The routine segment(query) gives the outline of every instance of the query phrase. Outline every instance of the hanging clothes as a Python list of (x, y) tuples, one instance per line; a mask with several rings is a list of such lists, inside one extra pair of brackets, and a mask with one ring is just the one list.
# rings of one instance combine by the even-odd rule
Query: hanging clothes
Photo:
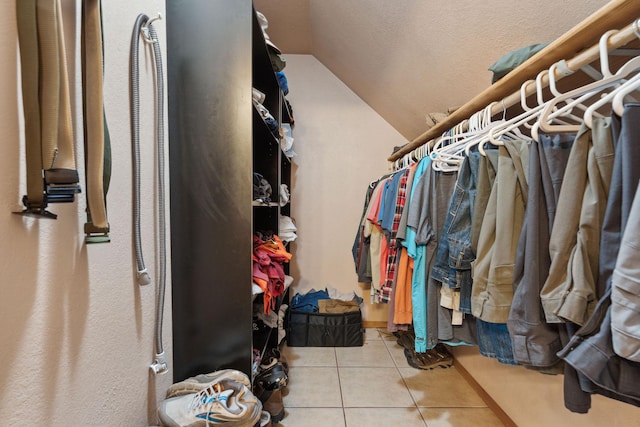
[[(497, 149), (486, 150), (485, 155), (481, 157), (478, 168), (478, 179), (471, 231), (471, 241), (472, 249), (477, 256), (481, 241), (484, 219), (490, 204), (493, 191), (498, 177), (499, 163), (499, 153)], [(486, 357), (495, 359), (500, 363), (510, 365), (515, 364), (512, 345), (509, 338), (506, 323), (494, 323), (476, 318), (477, 340), (480, 354)], [(494, 222), (487, 222), (492, 228)], [(493, 198), (496, 200), (497, 192)], [(475, 272), (472, 279), (475, 280)], [(472, 267), (476, 261), (474, 260)]]
[(409, 210), (407, 214), (407, 226), (405, 230), (405, 238), (401, 243), (407, 247), (407, 255), (413, 259), (414, 266), (411, 286), (412, 306), (413, 327), (415, 336), (415, 352), (420, 353), (427, 352), (426, 295), (426, 269), (425, 258), (426, 246), (418, 241), (417, 236), (421, 207), (417, 196), (418, 192), (417, 189), (423, 186), (423, 182), (427, 173), (431, 168), (431, 157), (426, 157), (421, 160), (416, 169), (413, 185), (411, 191)]
[[(408, 225), (416, 230), (416, 236), (415, 240), (417, 245), (424, 245), (424, 256), (420, 261), (422, 265), (419, 272), (416, 266), (414, 272), (414, 277), (419, 274), (424, 274), (423, 280), (426, 287), (425, 299), (426, 315), (426, 324), (426, 341), (424, 345), (427, 349), (433, 348), (438, 342), (440, 334), (439, 327), (444, 319), (440, 320), (440, 288), (436, 282), (431, 280), (431, 270), (433, 266), (439, 238), (448, 212), (449, 202), (454, 191), (457, 174), (449, 172), (439, 172), (430, 167), (424, 174), (412, 200), (412, 207), (408, 219)], [(418, 347), (418, 334), (416, 331), (416, 351), (419, 352)], [(414, 307), (414, 321), (416, 316)]]
[(549, 275), (541, 291), (542, 304), (548, 323), (569, 321), (581, 326), (591, 314), (597, 301), (596, 286), (597, 281), (600, 234), (610, 184), (614, 152), (609, 119), (603, 119), (594, 121), (592, 130), (584, 125), (576, 137), (567, 166), (571, 173), (564, 181), (559, 200), (559, 211), (550, 240), (551, 265)]
[(409, 172), (407, 178), (406, 201), (400, 219), (396, 236), (400, 253), (398, 264), (398, 273), (396, 282), (392, 294), (393, 304), (393, 308), (390, 312), (387, 329), (392, 332), (400, 330), (407, 330), (412, 323), (413, 316), (412, 295), (412, 285), (414, 270), (414, 259), (409, 256), (409, 252), (406, 246), (407, 230), (407, 224), (411, 197), (416, 179), (416, 174), (419, 164), (415, 163), (409, 168)]
[(371, 276), (371, 268), (369, 252), (370, 248), (370, 240), (368, 236), (365, 236), (364, 229), (366, 225), (367, 210), (373, 193), (377, 185), (377, 181), (367, 186), (363, 208), (356, 235), (352, 248), (352, 254), (355, 265), (355, 270), (358, 277), (358, 282), (363, 283), (370, 283), (372, 279)]
[(381, 227), (378, 222), (379, 211), (383, 193), (390, 178), (380, 180), (373, 192), (364, 222), (364, 227), (363, 231), (364, 237), (369, 239), (369, 260), (371, 272), (370, 293), (371, 303), (378, 302), (377, 296), (380, 291), (383, 274), (382, 275), (381, 262), (382, 254), (386, 254), (386, 242), (383, 236)]
[[(634, 57), (612, 74), (605, 62), (603, 42), (589, 50), (599, 50), (603, 78), (560, 95), (552, 84), (563, 62), (539, 74), (536, 83), (538, 106), (527, 107), (528, 82), (524, 82), (520, 92), (503, 99), (503, 120), (492, 120), (498, 114), (495, 102), (448, 130), (439, 128), (420, 137), (435, 139), (396, 160), (394, 167), (405, 167), (417, 157), (426, 157), (410, 168), (405, 190), (407, 199), (396, 228), (395, 222), (398, 174), (384, 183), (379, 210), (371, 221), (383, 230), (386, 238), (395, 234), (394, 250), (382, 255), (379, 299), (393, 303), (387, 328), (394, 331), (409, 319), (409, 306), (415, 335), (414, 347), (417, 354), (431, 350), (437, 344), (478, 344), (480, 354), (506, 364), (523, 365), (548, 374), (564, 373), (564, 405), (571, 411), (584, 414), (590, 410), (592, 393), (640, 406), (640, 274), (638, 250), (640, 246), (640, 167), (640, 102), (623, 105), (620, 101), (639, 88), (638, 57)], [(523, 112), (507, 120), (506, 116), (519, 94)], [(636, 21), (621, 30), (620, 36), (639, 35)], [(606, 103), (612, 103), (613, 117), (601, 116)], [(406, 301), (409, 275), (411, 292), (410, 306)], [(543, 91), (546, 71), (551, 91)], [(485, 149), (488, 141), (498, 149)], [(390, 249), (380, 244), (380, 252)]]
[(378, 296), (379, 302), (388, 303), (391, 297), (391, 294), (396, 277), (396, 271), (398, 256), (398, 248), (396, 236), (399, 225), (402, 212), (406, 202), (406, 190), (408, 169), (396, 174), (391, 182), (387, 193), (384, 199), (384, 210), (382, 213), (381, 227), (387, 240), (387, 258), (386, 263), (385, 276)]
[(612, 309), (611, 320), (612, 342), (615, 353), (624, 358), (636, 362), (640, 362), (640, 320), (639, 316), (640, 298), (640, 252), (637, 248), (640, 248), (640, 185), (638, 185), (627, 224), (623, 236), (612, 279)]
[(558, 372), (560, 359), (556, 354), (562, 347), (560, 336), (559, 325), (547, 323), (541, 305), (540, 292), (548, 275), (551, 262), (549, 251), (549, 242), (558, 204), (560, 189), (567, 165), (569, 154), (575, 138), (573, 134), (542, 135), (538, 143), (531, 144), (529, 159), (529, 188), (525, 220), (518, 245), (514, 270), (514, 297), (507, 322), (507, 326), (513, 343), (514, 358), (517, 363), (552, 373)]
[(526, 180), (529, 144), (524, 141), (504, 141), (504, 145), (498, 148), (498, 170), (485, 213), (479, 238), (477, 258), (474, 262), (472, 301), (472, 312), (477, 318), (494, 323), (506, 323), (513, 296), (513, 271), (517, 244), (524, 220), (528, 187)]
[(471, 263), (476, 258), (471, 246), (471, 229), (476, 193), (478, 169), (481, 155), (476, 150), (464, 159), (459, 172), (455, 192), (451, 199), (447, 220), (443, 228), (432, 273), (433, 278), (445, 286), (460, 293), (457, 310), (463, 313), (471, 314), (471, 290), (472, 286)]
[(579, 382), (583, 389), (635, 405), (640, 407), (640, 365), (617, 355), (614, 350), (611, 327), (611, 282), (623, 234), (631, 212), (631, 208), (640, 177), (640, 169), (636, 166), (640, 160), (640, 146), (637, 142), (640, 138), (640, 104), (629, 104), (625, 108), (622, 118), (620, 135), (615, 144), (615, 156), (611, 183), (601, 235), (600, 248), (598, 288), (604, 287), (604, 293), (598, 302), (591, 316), (558, 355), (575, 369), (586, 381)]

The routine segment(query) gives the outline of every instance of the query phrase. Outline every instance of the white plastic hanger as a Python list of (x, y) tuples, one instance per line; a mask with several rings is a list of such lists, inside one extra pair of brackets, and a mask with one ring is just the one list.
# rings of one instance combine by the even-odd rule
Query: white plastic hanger
[[(500, 123), (500, 121), (496, 122), (492, 121), (492, 109), (498, 102), (492, 102), (482, 110), (475, 113), (469, 118), (468, 130), (462, 138), (440, 151), (437, 159), (445, 161), (451, 166), (448, 169), (458, 168), (464, 159), (464, 157), (469, 155), (471, 147), (475, 145), (486, 136), (488, 129)], [(441, 168), (441, 165), (436, 166)]]
[[(591, 96), (591, 92), (576, 99), (568, 98), (561, 100), (567, 104), (560, 108), (554, 107), (553, 111), (547, 116), (546, 121), (554, 120), (558, 123), (564, 125), (571, 125), (565, 121), (556, 119), (559, 116), (563, 116), (575, 121), (576, 123), (580, 123), (582, 119), (579, 117), (572, 114), (573, 109), (576, 107), (586, 110), (587, 107), (581, 104), (583, 102)], [(554, 97), (558, 98), (563, 95), (562, 93), (557, 90), (555, 76), (556, 71), (559, 63), (555, 63), (550, 66), (548, 72), (549, 88)], [(535, 122), (531, 128), (531, 137), (534, 141), (539, 142), (539, 131), (541, 122), (542, 112), (540, 112), (539, 119)], [(565, 66), (565, 76), (574, 73)], [(539, 85), (537, 89), (541, 92), (541, 78), (537, 79)], [(542, 77), (540, 73), (538, 77)]]
[[(474, 138), (466, 143), (464, 149), (465, 155), (469, 156), (471, 148), (485, 142), (483, 142), (491, 128), (498, 126), (505, 122), (506, 114), (506, 108), (504, 104), (504, 100), (502, 100), (503, 110), (502, 118), (493, 122), (492, 117), (492, 110), (494, 105), (498, 104), (498, 102), (493, 102), (487, 106), (484, 110), (483, 133), (479, 134)], [(484, 151), (480, 152), (484, 155)]]
[[(617, 73), (612, 75), (608, 67), (608, 54), (607, 43), (609, 36), (618, 30), (610, 30), (601, 37), (600, 42), (600, 60), (602, 67), (602, 73), (604, 77), (600, 80), (594, 82), (560, 95), (549, 101), (540, 115), (538, 122), (541, 130), (551, 133), (562, 132), (578, 132), (580, 125), (552, 125), (552, 119), (599, 93), (608, 88), (619, 84), (632, 73), (637, 70), (638, 66), (633, 59), (623, 66)], [(571, 101), (565, 107), (556, 110), (556, 104), (576, 97), (580, 98)]]
[(614, 29), (606, 32), (602, 35), (599, 41), (600, 57), (600, 69), (604, 79), (613, 76), (613, 74), (609, 67), (608, 42), (610, 36), (618, 32), (618, 30)]
[[(537, 75), (536, 82), (536, 87), (537, 93), (538, 105), (544, 104), (542, 82), (542, 78), (546, 75), (548, 78), (550, 86), (551, 88), (551, 82), (553, 82), (553, 86), (551, 90), (555, 98), (562, 94), (557, 90), (555, 83), (555, 77), (556, 76), (552, 77), (551, 72), (555, 73), (555, 70), (558, 64), (553, 64), (548, 70), (544, 70)], [(582, 121), (582, 117), (572, 114), (573, 108), (568, 108), (567, 111), (562, 114), (563, 118), (579, 123)], [(560, 124), (570, 124), (563, 120), (557, 119), (555, 121)], [(582, 107), (584, 111), (587, 108), (578, 103), (575, 107)], [(569, 101), (567, 104), (571, 103), (574, 100), (566, 100)]]
[[(620, 116), (624, 107), (622, 104), (623, 99), (630, 93), (636, 90), (640, 87), (640, 74), (637, 74), (617, 88), (612, 91), (590, 106), (586, 111), (584, 115), (584, 123), (590, 128), (592, 128), (593, 118), (594, 115), (601, 117), (603, 116), (596, 112), (605, 105), (611, 102), (614, 113)], [(636, 68), (640, 68), (640, 57), (635, 57), (626, 64), (632, 61), (636, 62)], [(618, 110), (616, 110), (616, 99), (619, 103)]]
[[(619, 116), (622, 116), (624, 109), (624, 99), (632, 92), (640, 88), (640, 81), (634, 78), (634, 83), (630, 83), (630, 84), (620, 88), (616, 93), (613, 99), (612, 104), (612, 108), (614, 113)], [(634, 33), (640, 40), (640, 19), (633, 22), (633, 27)], [(632, 61), (633, 61), (639, 58), (635, 57), (622, 67), (623, 68)]]
[(458, 134), (457, 135), (454, 142), (440, 148), (440, 150), (434, 150), (435, 153), (440, 154), (446, 154), (459, 153), (458, 148), (466, 143), (466, 141), (475, 136), (482, 130), (483, 122), (483, 111), (480, 111), (473, 114), (469, 119), (462, 122), (462, 124), (466, 127), (466, 131)]
[[(434, 170), (443, 171), (453, 171), (457, 170), (464, 159), (464, 147), (467, 142), (477, 136), (482, 129), (484, 122), (484, 110), (473, 114), (469, 119), (460, 123), (444, 134), (435, 146), (430, 156), (433, 162), (432, 166)], [(448, 141), (453, 141), (448, 144), (444, 144)]]
[[(479, 151), (482, 155), (486, 155), (484, 148), (484, 144), (488, 142), (497, 146), (504, 144), (499, 138), (506, 138), (514, 140), (531, 139), (520, 131), (520, 127), (528, 124), (537, 117), (544, 104), (530, 107), (526, 103), (526, 88), (529, 84), (537, 82), (534, 80), (528, 80), (523, 83), (520, 88), (521, 100), (521, 105), (525, 111), (517, 116), (505, 121), (504, 120), (489, 128), (484, 138), (478, 142), (478, 147)], [(542, 97), (540, 93), (542, 89), (540, 83), (539, 88), (537, 84), (537, 99), (541, 101)]]
[(498, 126), (494, 127), (489, 130), (485, 139), (479, 143), (478, 147), (479, 151), (482, 155), (486, 155), (484, 148), (484, 143), (489, 142), (493, 145), (499, 146), (504, 144), (499, 138), (509, 138), (513, 140), (529, 140), (530, 138), (523, 134), (519, 129), (522, 126), (537, 118), (544, 105), (544, 104), (532, 108), (531, 110), (524, 112), (517, 116), (512, 118)]

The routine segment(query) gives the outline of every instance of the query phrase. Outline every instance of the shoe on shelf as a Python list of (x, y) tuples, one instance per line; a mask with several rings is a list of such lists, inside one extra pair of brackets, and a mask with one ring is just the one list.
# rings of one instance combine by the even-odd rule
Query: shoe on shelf
[(260, 422), (262, 410), (262, 404), (251, 392), (246, 385), (228, 379), (224, 387), (221, 383), (213, 384), (196, 393), (188, 394), (167, 399), (163, 401), (158, 411), (161, 424), (168, 427), (207, 427), (214, 426), (253, 427)]
[(231, 369), (223, 369), (206, 374), (202, 374), (195, 376), (174, 384), (169, 387), (166, 393), (166, 398), (174, 397), (192, 393), (196, 393), (216, 383), (228, 381), (233, 381), (244, 385), (250, 388), (251, 384), (250, 380), (247, 375), (240, 371)]
[(254, 380), (254, 386), (263, 390), (274, 390), (286, 387), (288, 383), (288, 376), (282, 363), (273, 357), (267, 365), (261, 363), (259, 371)]
[(265, 354), (262, 359), (262, 362), (260, 366), (261, 369), (266, 369), (275, 362), (279, 362), (282, 366), (286, 375), (288, 375), (288, 364), (286, 359), (278, 348), (271, 348), (266, 350)]

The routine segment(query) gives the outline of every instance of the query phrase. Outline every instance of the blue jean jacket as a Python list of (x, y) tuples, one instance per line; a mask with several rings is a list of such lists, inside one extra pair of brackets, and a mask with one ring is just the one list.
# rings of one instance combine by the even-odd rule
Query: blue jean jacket
[(465, 158), (460, 168), (455, 190), (450, 202), (449, 212), (443, 228), (436, 254), (435, 263), (432, 269), (432, 277), (447, 287), (460, 289), (461, 294), (460, 311), (471, 314), (471, 289), (472, 285), (471, 262), (476, 259), (471, 246), (471, 227), (476, 190), (477, 175), (480, 153), (473, 152)]

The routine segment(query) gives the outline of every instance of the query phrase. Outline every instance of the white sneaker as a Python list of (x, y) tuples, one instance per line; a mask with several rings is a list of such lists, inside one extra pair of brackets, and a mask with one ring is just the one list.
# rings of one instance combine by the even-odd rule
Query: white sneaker
[(195, 376), (174, 384), (169, 387), (166, 393), (166, 398), (170, 398), (187, 394), (196, 393), (216, 383), (223, 383), (230, 380), (244, 385), (249, 388), (251, 387), (251, 383), (247, 375), (240, 371), (231, 369), (223, 369), (206, 374), (202, 374)]
[(226, 389), (218, 383), (214, 384), (197, 393), (184, 395), (167, 399), (162, 404), (159, 410), (159, 417), (162, 425), (170, 427), (196, 427), (219, 426), (242, 427), (253, 427), (261, 420), (262, 404), (251, 392), (246, 385), (228, 380)]

